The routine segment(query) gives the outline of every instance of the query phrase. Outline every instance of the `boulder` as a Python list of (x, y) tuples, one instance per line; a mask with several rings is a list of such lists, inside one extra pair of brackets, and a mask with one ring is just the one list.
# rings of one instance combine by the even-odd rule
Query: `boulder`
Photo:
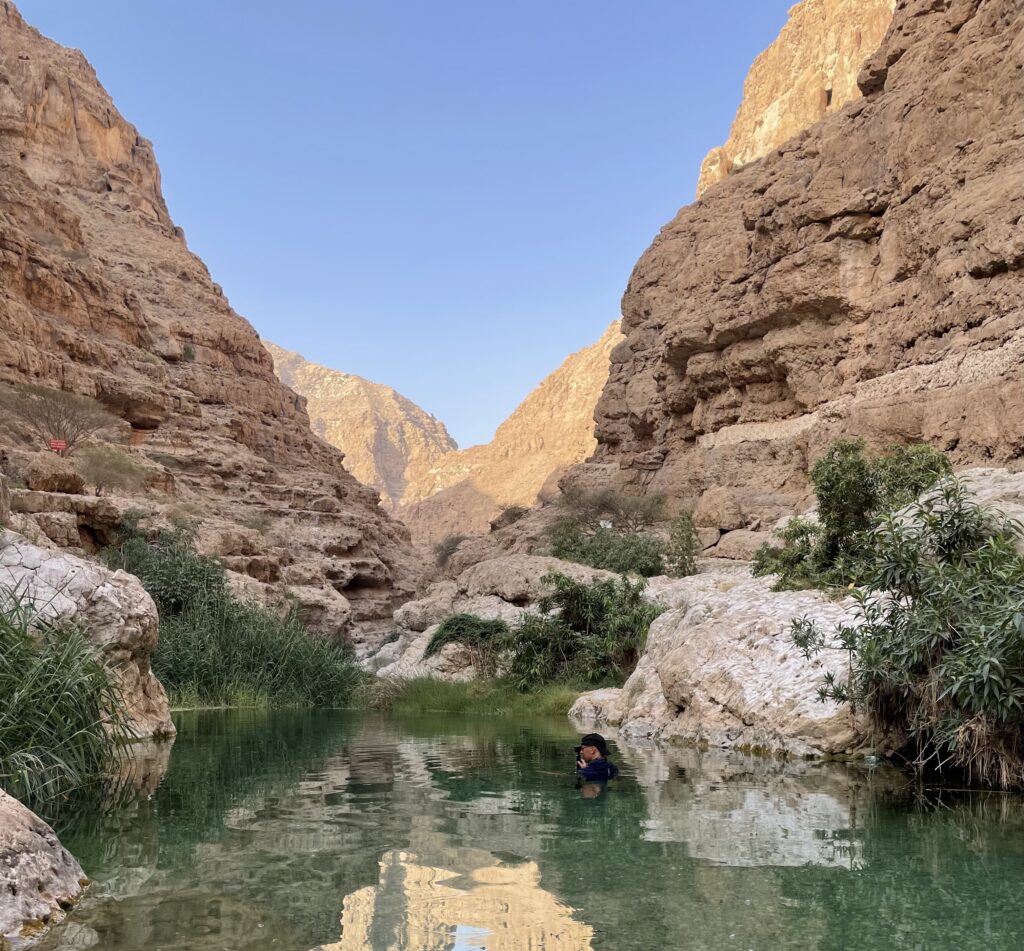
[(557, 572), (579, 581), (587, 582), (600, 579), (618, 577), (615, 573), (585, 566), (551, 557), (528, 555), (510, 555), (481, 562), (465, 570), (458, 578), (458, 584), (461, 591), (468, 595), (494, 595), (508, 602), (522, 605), (538, 599), (545, 590), (541, 579), (547, 574)]
[(24, 477), (27, 487), (32, 491), (55, 492), (79, 495), (83, 493), (85, 483), (84, 479), (75, 469), (70, 461), (51, 453), (41, 453), (33, 456), (26, 466), (24, 472)]
[(770, 579), (753, 579), (745, 569), (715, 568), (692, 578), (654, 583), (649, 596), (670, 608), (652, 624), (642, 660), (621, 690), (601, 690), (582, 695), (570, 713), (583, 723), (607, 723), (618, 726), (624, 736), (675, 739), (720, 747), (742, 747), (794, 755), (823, 755), (850, 752), (860, 744), (858, 725), (847, 707), (817, 701), (817, 688), (827, 671), (844, 678), (847, 658), (839, 651), (825, 651), (809, 662), (790, 641), (791, 622), (807, 615), (827, 627), (855, 620), (853, 599), (835, 602), (816, 592), (772, 592)]
[(728, 532), (745, 527), (744, 516), (738, 500), (732, 489), (718, 486), (710, 488), (703, 493), (694, 512), (694, 523), (699, 528), (712, 528)]
[(765, 543), (771, 541), (774, 536), (772, 532), (756, 532), (743, 529), (725, 533), (714, 547), (707, 552), (708, 556), (741, 561), (751, 561), (758, 549)]
[(158, 618), (156, 606), (137, 578), (123, 571), (115, 572), (67, 553), (39, 548), (11, 531), (0, 530), (0, 587), (17, 591), (36, 605), (39, 617), (49, 622), (81, 624), (116, 677), (126, 702), (131, 730), (136, 738), (174, 735), (166, 693), (150, 668), (150, 659), (158, 641)]
[(78, 899), (86, 881), (85, 874), (76, 860), (60, 843), (52, 828), (19, 802), (0, 790), (0, 947), (7, 947), (5, 939), (15, 940), (38, 933), (40, 928), (59, 920)]

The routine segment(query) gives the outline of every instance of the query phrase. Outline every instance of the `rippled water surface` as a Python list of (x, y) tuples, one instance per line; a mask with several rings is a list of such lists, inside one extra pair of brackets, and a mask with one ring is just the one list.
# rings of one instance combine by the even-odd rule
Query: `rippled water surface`
[(891, 771), (773, 762), (716, 754), (621, 747), (614, 752), (624, 775), (608, 788), (576, 788), (571, 774), (573, 731), (562, 721), (424, 719), (398, 722), (349, 714), (239, 711), (181, 715), (168, 769), (161, 753), (139, 765), (133, 795), (104, 815), (57, 821), (65, 842), (96, 882), (87, 897), (42, 948), (114, 951), (312, 951), (545, 951), (699, 949), (835, 951), (897, 949), (1016, 951), (1024, 946), (1024, 809), (1017, 798), (994, 795), (915, 796)]

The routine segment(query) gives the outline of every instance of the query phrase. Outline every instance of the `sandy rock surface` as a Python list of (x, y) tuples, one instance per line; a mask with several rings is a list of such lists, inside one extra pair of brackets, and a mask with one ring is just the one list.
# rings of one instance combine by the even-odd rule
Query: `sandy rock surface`
[[(349, 601), (350, 611), (320, 610), (315, 602), (333, 600), (331, 594), (302, 598), (330, 636), (348, 639), (360, 650), (380, 643), (395, 608), (412, 594), (421, 566), (406, 529), (379, 509), (377, 492), (357, 482), (342, 465), (342, 454), (312, 432), (304, 399), (276, 379), (270, 355), (249, 323), (236, 313), (167, 211), (153, 147), (119, 112), (81, 52), (60, 46), (27, 25), (12, 2), (0, 3), (0, 251), (0, 384), (29, 381), (93, 397), (120, 417), (133, 454), (148, 472), (145, 487), (120, 502), (160, 520), (200, 522), (214, 534), (252, 528), (260, 534), (264, 558), (246, 556), (232, 567), (265, 587), (264, 597), (284, 603), (289, 593), (283, 569), (305, 564), (313, 576), (304, 586), (330, 590)], [(67, 511), (67, 497), (55, 491), (16, 490), (15, 509), (27, 516)], [(89, 505), (75, 512), (79, 539), (73, 547), (87, 551), (107, 541), (102, 507)], [(67, 519), (47, 524), (46, 535), (60, 545), (73, 541)], [(46, 490), (69, 489), (48, 479), (32, 482)]]
[(37, 932), (41, 926), (58, 921), (80, 895), (86, 876), (78, 863), (61, 844), (52, 829), (19, 802), (0, 790), (0, 946), (4, 946), (4, 938), (14, 939)]
[(1024, 41), (1024, 9), (1017, 0), (908, 0), (897, 5), (888, 33), (859, 76), (863, 94), (716, 184), (665, 226), (636, 266), (623, 300), (624, 341), (612, 353), (612, 370), (596, 411), (598, 447), (590, 461), (566, 476), (573, 485), (666, 493), (671, 501), (694, 506), (708, 488), (732, 488), (745, 515), (766, 525), (809, 504), (808, 468), (834, 438), (862, 436), (875, 446), (925, 440), (947, 452), (955, 467), (1006, 463), (1018, 457), (1024, 444), (1024, 230), (1023, 96), (1008, 93), (1020, 88)]

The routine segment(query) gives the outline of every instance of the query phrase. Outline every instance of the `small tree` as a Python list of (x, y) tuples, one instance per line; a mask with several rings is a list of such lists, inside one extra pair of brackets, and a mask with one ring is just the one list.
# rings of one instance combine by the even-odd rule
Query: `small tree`
[(685, 577), (698, 573), (697, 559), (702, 548), (694, 523), (692, 513), (683, 509), (672, 522), (670, 537), (664, 559), (666, 573), (673, 577)]
[(450, 559), (462, 542), (466, 540), (467, 536), (463, 534), (450, 534), (433, 546), (433, 551), (437, 568), (444, 569), (447, 565)]
[(134, 491), (144, 483), (146, 470), (126, 453), (112, 446), (106, 445), (86, 445), (76, 459), (76, 468), (87, 481), (96, 487), (98, 495), (110, 490)]
[(66, 444), (64, 452), (70, 454), (82, 442), (117, 423), (119, 419), (94, 399), (85, 396), (34, 384), (19, 384), (15, 386), (0, 388), (0, 408), (10, 417), (23, 423), (48, 446), (51, 440), (61, 440)]

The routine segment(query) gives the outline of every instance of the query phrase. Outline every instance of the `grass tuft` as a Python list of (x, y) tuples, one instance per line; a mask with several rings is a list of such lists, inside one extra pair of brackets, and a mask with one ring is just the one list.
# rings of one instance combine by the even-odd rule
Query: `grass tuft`
[(221, 563), (196, 551), (192, 534), (185, 528), (164, 532), (150, 541), (131, 519), (127, 521), (119, 545), (106, 551), (107, 564), (138, 576), (160, 610), (160, 642), (153, 659), (153, 669), (166, 687), (175, 706), (227, 706), (242, 705), (344, 707), (361, 675), (346, 646), (310, 633), (292, 612), (283, 617), (258, 603), (239, 601), (231, 592)]
[(11, 795), (30, 803), (41, 803), (88, 785), (109, 774), (119, 757), (120, 745), (128, 736), (123, 700), (94, 645), (78, 626), (49, 624), (39, 616), (37, 608), (18, 591), (0, 587), (0, 783)]

